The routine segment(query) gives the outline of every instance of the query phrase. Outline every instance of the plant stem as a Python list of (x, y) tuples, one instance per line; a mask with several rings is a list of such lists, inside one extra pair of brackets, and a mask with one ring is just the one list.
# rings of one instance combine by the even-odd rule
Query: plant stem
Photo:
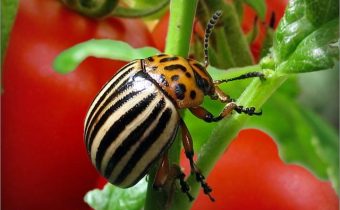
[[(167, 36), (165, 53), (170, 54), (176, 55), (184, 57), (188, 57), (191, 36), (197, 3), (197, 0), (172, 0), (170, 3), (170, 12), (169, 27)], [(165, 206), (167, 206), (168, 198), (165, 192), (158, 192), (153, 189), (153, 181), (149, 181), (148, 186), (146, 199), (145, 204), (145, 210), (155, 210), (164, 209)], [(169, 160), (170, 164), (179, 162), (179, 154), (181, 146), (181, 142), (178, 136), (169, 151)], [(156, 173), (157, 167), (154, 167), (149, 174), (149, 180), (154, 180), (155, 175)]]
[(196, 9), (197, 4), (197, 0), (172, 0), (170, 3), (170, 14), (169, 25), (166, 43), (165, 53), (172, 54), (184, 57), (188, 56), (190, 41)]

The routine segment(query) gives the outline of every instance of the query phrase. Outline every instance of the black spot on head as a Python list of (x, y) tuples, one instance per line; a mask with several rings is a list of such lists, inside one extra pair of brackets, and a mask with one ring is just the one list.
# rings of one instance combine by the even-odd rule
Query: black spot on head
[(187, 70), (186, 67), (180, 64), (176, 64), (172, 65), (169, 65), (164, 67), (165, 70), (171, 70), (169, 71), (174, 70), (178, 70), (178, 69), (184, 72), (188, 71)]
[(166, 58), (162, 58), (159, 62), (161, 63), (165, 62), (178, 60), (178, 57), (164, 57)]
[(196, 97), (196, 93), (193, 89), (190, 93), (190, 97), (193, 101)]
[(166, 54), (158, 54), (157, 57), (161, 57), (168, 56)]
[(188, 72), (186, 72), (185, 75), (189, 78), (191, 78), (191, 74)]
[(171, 80), (174, 81), (178, 81), (179, 79), (179, 75), (173, 75), (172, 77), (171, 75)]
[(155, 58), (151, 57), (146, 58), (151, 62), (155, 61), (154, 60), (154, 59)]
[(177, 84), (175, 87), (175, 92), (177, 99), (182, 100), (186, 97), (185, 96), (186, 89), (185, 85), (180, 83), (181, 84)]
[(203, 91), (205, 95), (207, 95), (211, 94), (211, 90), (212, 88), (208, 81), (209, 80), (205, 80), (207, 79), (201, 77), (195, 70), (193, 70), (196, 83), (199, 88)]

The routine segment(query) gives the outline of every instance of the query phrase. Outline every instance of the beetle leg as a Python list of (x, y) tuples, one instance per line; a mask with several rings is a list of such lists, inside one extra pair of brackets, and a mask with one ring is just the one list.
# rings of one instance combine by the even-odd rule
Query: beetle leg
[(172, 185), (174, 180), (175, 179), (179, 179), (182, 192), (186, 193), (190, 201), (191, 201), (195, 200), (189, 192), (190, 188), (186, 181), (184, 180), (185, 176), (185, 175), (181, 170), (179, 166), (174, 164), (170, 167), (168, 158), (167, 154), (168, 153), (164, 154), (160, 165), (156, 173), (153, 185), (154, 189), (158, 190), (159, 189), (163, 188), (164, 186), (168, 184)]
[(233, 110), (234, 110), (238, 113), (244, 113), (251, 116), (252, 115), (261, 115), (262, 113), (262, 111), (258, 112), (255, 112), (255, 107), (248, 107), (244, 108), (243, 106), (239, 106), (234, 102), (231, 102), (227, 103), (221, 113), (216, 117), (215, 117), (208, 111), (202, 107), (199, 106), (190, 108), (189, 109), (195, 116), (206, 121), (207, 122), (215, 122), (219, 121), (229, 115), (230, 115)]
[(164, 186), (167, 180), (169, 173), (170, 170), (168, 157), (167, 154), (164, 154), (162, 160), (158, 169), (156, 173), (153, 185), (154, 188), (158, 190), (159, 189), (163, 187), (161, 186)]
[(233, 101), (230, 97), (230, 96), (225, 94), (218, 86), (215, 86), (215, 93), (213, 98), (216, 100), (217, 99), (221, 101), (223, 103), (228, 103)]
[(202, 187), (205, 194), (208, 195), (211, 201), (215, 201), (215, 200), (210, 194), (212, 190), (204, 180), (205, 178), (196, 165), (193, 159), (194, 155), (193, 145), (192, 140), (192, 138), (183, 120), (181, 120), (181, 124), (182, 140), (186, 156), (188, 159), (190, 163), (191, 168), (191, 172), (195, 173), (197, 182), (200, 182), (201, 186)]

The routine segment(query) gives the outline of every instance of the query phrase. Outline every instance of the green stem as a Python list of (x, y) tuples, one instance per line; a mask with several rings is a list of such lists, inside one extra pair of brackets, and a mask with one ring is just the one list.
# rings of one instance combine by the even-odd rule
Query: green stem
[[(210, 137), (202, 147), (198, 153), (197, 165), (204, 175), (208, 175), (217, 161), (222, 155), (232, 139), (234, 139), (240, 130), (241, 130), (249, 116), (236, 114), (218, 123), (217, 124)], [(246, 107), (254, 106), (260, 108), (276, 90), (279, 86), (280, 87), (287, 78), (287, 76), (279, 76), (270, 70), (266, 80), (262, 82), (259, 78), (254, 79), (242, 94), (237, 101), (238, 104), (241, 104)], [(174, 205), (172, 209), (188, 209), (191, 207), (192, 203), (187, 200), (182, 194), (176, 192)], [(194, 197), (197, 197), (200, 187), (196, 180), (194, 175), (192, 175), (188, 178), (188, 182), (191, 187), (191, 192)], [(227, 78), (222, 72), (218, 77), (213, 79)], [(253, 66), (251, 70), (252, 71), (256, 69), (261, 71), (260, 66)], [(248, 67), (244, 67), (245, 71), (249, 71)]]
[[(197, 3), (197, 0), (172, 0), (170, 3), (170, 12), (169, 27), (167, 36), (165, 53), (170, 54), (176, 55), (184, 57), (188, 57), (191, 36)], [(168, 197), (165, 192), (158, 192), (153, 189), (151, 180), (148, 184), (147, 194), (145, 204), (145, 210), (155, 210), (164, 209), (169, 203)], [(179, 155), (181, 146), (181, 142), (178, 136), (169, 151), (169, 160), (170, 164), (179, 162)], [(154, 167), (149, 174), (149, 179), (153, 180), (156, 173), (157, 167)], [(172, 202), (175, 203), (176, 199)]]
[(166, 43), (165, 53), (186, 57), (188, 56), (190, 41), (196, 9), (197, 4), (197, 0), (172, 0), (170, 3), (170, 14), (169, 25)]

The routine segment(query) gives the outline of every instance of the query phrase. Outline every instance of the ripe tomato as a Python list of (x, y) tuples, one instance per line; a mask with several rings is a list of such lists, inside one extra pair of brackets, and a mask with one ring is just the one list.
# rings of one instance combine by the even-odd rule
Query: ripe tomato
[[(329, 182), (319, 180), (303, 167), (290, 164), (286, 164), (279, 158), (277, 146), (270, 136), (258, 130), (252, 129), (242, 130), (232, 143), (214, 168), (207, 181), (213, 189), (212, 195), (216, 198), (216, 202), (211, 202), (201, 191), (193, 206), (192, 210), (225, 210), (229, 209), (236, 210), (243, 210), (247, 209), (258, 210), (335, 210), (339, 209), (339, 201), (335, 192)], [(186, 170), (190, 168), (185, 160), (182, 165), (186, 164)]]
[(166, 36), (168, 29), (169, 18), (170, 14), (169, 11), (165, 13), (165, 14), (159, 21), (154, 28), (152, 32), (152, 36), (155, 43), (155, 47), (162, 52), (164, 51), (165, 47), (166, 40)]
[(129, 20), (112, 18), (104, 21), (91, 20), (68, 10), (57, 0), (21, 0), (17, 17), (11, 35), (3, 70), (2, 116), (2, 147), (1, 154), (2, 174), (1, 178), (2, 188), (2, 209), (36, 209), (64, 209), (83, 209), (88, 208), (83, 201), (84, 194), (95, 186), (98, 175), (87, 156), (82, 136), (84, 116), (91, 101), (102, 86), (124, 63), (120, 62), (90, 59), (83, 63), (78, 70), (67, 75), (61, 75), (53, 71), (51, 65), (54, 58), (63, 50), (77, 43), (93, 38), (108, 38), (126, 41), (136, 48), (152, 44), (152, 39), (146, 27), (139, 20)]

